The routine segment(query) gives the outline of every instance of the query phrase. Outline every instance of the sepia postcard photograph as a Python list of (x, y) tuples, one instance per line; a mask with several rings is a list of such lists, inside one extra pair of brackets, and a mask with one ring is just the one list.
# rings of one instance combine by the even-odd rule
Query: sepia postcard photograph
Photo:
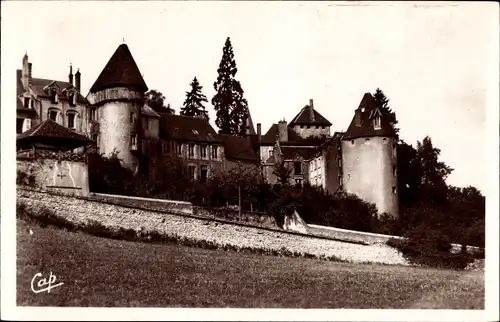
[(499, 321), (499, 104), (500, 10), (496, 2), (258, 1), (2, 1), (1, 10), (1, 320), (48, 320), (359, 321)]

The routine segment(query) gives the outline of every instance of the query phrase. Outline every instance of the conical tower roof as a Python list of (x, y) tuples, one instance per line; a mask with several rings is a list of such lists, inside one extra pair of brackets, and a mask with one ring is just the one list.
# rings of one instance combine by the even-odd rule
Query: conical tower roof
[(127, 45), (125, 44), (121, 44), (112, 56), (95, 82), (89, 92), (96, 92), (103, 89), (113, 87), (125, 87), (130, 89), (134, 89), (146, 92), (148, 89), (136, 63)]

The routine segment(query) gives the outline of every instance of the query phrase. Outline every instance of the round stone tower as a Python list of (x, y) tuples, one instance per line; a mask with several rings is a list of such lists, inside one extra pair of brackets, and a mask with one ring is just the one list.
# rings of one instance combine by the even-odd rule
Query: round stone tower
[(88, 97), (92, 108), (96, 109), (98, 117), (99, 135), (98, 142), (99, 152), (109, 157), (115, 153), (123, 165), (131, 169), (135, 170), (138, 164), (136, 154), (140, 147), (137, 135), (137, 130), (141, 109), (144, 104), (144, 94), (148, 89), (127, 45), (122, 43), (117, 49), (91, 88)]
[(397, 135), (394, 130), (395, 115), (386, 112), (378, 108), (371, 94), (366, 92), (361, 102), (348, 129), (342, 139), (342, 159), (343, 173), (342, 180), (345, 191), (356, 195), (367, 202), (374, 203), (377, 207), (379, 214), (386, 213), (398, 218), (399, 210), (397, 184)]

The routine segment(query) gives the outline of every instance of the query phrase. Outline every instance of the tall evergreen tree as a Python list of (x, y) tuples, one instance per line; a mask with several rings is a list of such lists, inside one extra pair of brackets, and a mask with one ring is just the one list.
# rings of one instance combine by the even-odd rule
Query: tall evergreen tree
[[(382, 113), (388, 117), (390, 122), (393, 122), (393, 124), (397, 124), (398, 122), (395, 116), (395, 115), (389, 105), (389, 100), (386, 96), (384, 92), (379, 88), (378, 87), (373, 95), (377, 106), (381, 109)], [(397, 134), (399, 130), (400, 129), (394, 127), (394, 128)]]
[(232, 46), (228, 36), (223, 49), (223, 55), (218, 70), (218, 74), (217, 81), (213, 83), (216, 94), (212, 99), (212, 103), (216, 112), (216, 124), (219, 128), (222, 134), (232, 134), (246, 136), (246, 121), (249, 114), (247, 101), (243, 96), (244, 92), (239, 81), (235, 80), (235, 74), (237, 73), (237, 69)]
[(208, 114), (202, 102), (208, 102), (206, 96), (202, 92), (202, 87), (199, 83), (195, 76), (191, 84), (191, 91), (186, 93), (186, 99), (184, 102), (183, 106), (180, 111), (180, 115), (196, 117), (203, 117), (209, 120)]

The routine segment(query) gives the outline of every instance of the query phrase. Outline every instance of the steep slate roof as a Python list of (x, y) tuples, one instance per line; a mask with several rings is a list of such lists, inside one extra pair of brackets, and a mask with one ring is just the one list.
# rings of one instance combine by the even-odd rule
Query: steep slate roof
[[(395, 120), (395, 114), (393, 113), (388, 114), (377, 108), (376, 103), (373, 97), (370, 93), (365, 93), (359, 105), (358, 109), (355, 110), (355, 114), (347, 130), (342, 139), (347, 140), (364, 137), (378, 136), (395, 137), (396, 134), (394, 129), (390, 122)], [(381, 120), (381, 128), (376, 130), (373, 125), (373, 115), (377, 110), (382, 113)], [(360, 121), (360, 126), (356, 126), (356, 115), (359, 115)], [(364, 107), (364, 112), (361, 111)]]
[(145, 104), (141, 107), (141, 114), (151, 117), (158, 118), (160, 118), (160, 115), (153, 110), (149, 105)]
[(244, 161), (249, 161), (257, 163), (260, 163), (260, 158), (258, 154), (253, 150), (252, 145), (249, 139), (244, 137), (239, 136), (227, 135), (220, 135), (224, 145), (224, 154), (227, 159), (239, 160)]
[(311, 115), (310, 111), (311, 107), (307, 105), (302, 108), (302, 109), (294, 118), (290, 123), (290, 126), (299, 125), (312, 125), (327, 126), (331, 126), (332, 124), (315, 109), (313, 107), (314, 115), (314, 119), (311, 119)]
[(206, 119), (202, 118), (184, 116), (167, 114), (162, 114), (160, 120), (160, 138), (168, 140), (213, 143), (222, 143), (220, 138)]
[[(318, 140), (310, 139), (304, 139), (298, 134), (289, 126), (287, 126), (288, 136), (288, 142), (281, 142), (282, 145), (316, 145)], [(261, 145), (274, 145), (276, 142), (279, 130), (278, 124), (274, 123), (269, 129), (265, 135), (261, 139)]]
[(148, 88), (127, 45), (125, 44), (121, 44), (112, 56), (91, 88), (89, 92), (96, 92), (103, 89), (113, 87), (123, 87), (140, 90), (146, 92)]
[[(57, 91), (58, 97), (61, 99), (66, 100), (69, 98), (66, 91), (62, 90), (67, 89), (73, 88), (75, 87), (68, 82), (51, 80), (49, 79), (35, 78), (31, 78), (30, 81), (31, 83), (30, 88), (34, 93), (37, 97), (50, 98), (52, 97), (48, 89), (43, 89), (48, 85), (54, 82), (54, 87)], [(16, 89), (17, 99), (16, 97), (17, 105), (17, 109), (25, 109), (24, 105), (19, 96), (24, 94), (28, 90), (24, 88), (22, 81), (22, 70), (17, 69), (16, 74)], [(77, 103), (85, 105), (88, 104), (88, 100), (79, 93), (77, 95)]]
[(62, 149), (71, 149), (83, 146), (92, 141), (88, 138), (73, 131), (51, 120), (47, 120), (33, 127), (28, 131), (18, 134), (16, 139), (18, 147), (26, 146), (32, 143), (38, 143), (49, 144), (54, 147), (59, 147)]

